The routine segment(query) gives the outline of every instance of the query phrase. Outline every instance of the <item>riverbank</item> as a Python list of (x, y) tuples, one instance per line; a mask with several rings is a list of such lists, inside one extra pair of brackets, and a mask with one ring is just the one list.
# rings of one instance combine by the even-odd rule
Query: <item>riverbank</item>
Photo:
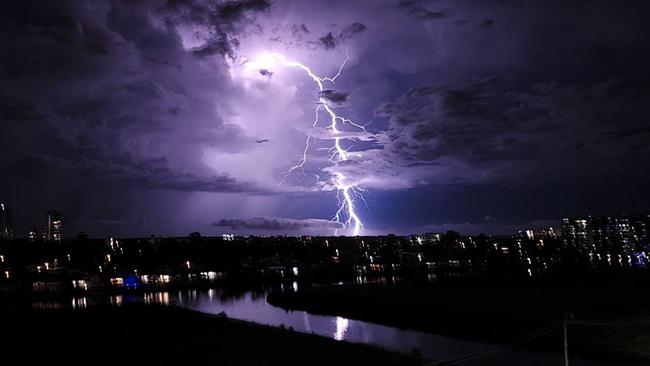
[(423, 363), (420, 359), (370, 346), (336, 341), (323, 337), (241, 321), (207, 315), (180, 308), (137, 305), (129, 305), (121, 308), (101, 307), (80, 311), (22, 311), (0, 312), (2, 354), (0, 358), (22, 364), (50, 363), (55, 362), (70, 365), (113, 365), (117, 364), (136, 365), (353, 365), (417, 365)]
[[(268, 303), (288, 309), (297, 309), (322, 314), (334, 314), (360, 320), (494, 344), (519, 340), (531, 332), (562, 321), (566, 313), (572, 313), (576, 321), (597, 319), (611, 321), (609, 325), (569, 324), (571, 354), (599, 359), (609, 359), (621, 357), (637, 358), (644, 353), (650, 356), (650, 280), (644, 277), (626, 275), (606, 277), (593, 276), (524, 281), (455, 280), (428, 284), (369, 285), (363, 286), (332, 286), (303, 288), (298, 292), (275, 293), (268, 297)], [(522, 345), (528, 349), (557, 352), (562, 352), (562, 332), (558, 331)], [(622, 326), (620, 320), (626, 320)]]

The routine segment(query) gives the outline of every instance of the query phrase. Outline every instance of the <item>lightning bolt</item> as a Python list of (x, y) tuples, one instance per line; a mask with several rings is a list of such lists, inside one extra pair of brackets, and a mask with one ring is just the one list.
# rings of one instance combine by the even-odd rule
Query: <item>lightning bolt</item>
[[(341, 142), (345, 138), (340, 136), (339, 124), (347, 124), (366, 133), (366, 125), (361, 125), (349, 119), (337, 115), (328, 101), (323, 95), (325, 83), (335, 83), (336, 79), (342, 74), (343, 69), (350, 58), (346, 49), (346, 57), (340, 66), (337, 73), (330, 77), (322, 77), (317, 75), (307, 66), (299, 62), (289, 60), (279, 53), (268, 53), (264, 55), (257, 61), (248, 62), (248, 67), (256, 67), (260, 70), (267, 70), (263, 66), (273, 60), (277, 60), (285, 67), (296, 68), (305, 72), (317, 86), (319, 93), (319, 97), (315, 109), (315, 117), (312, 125), (312, 129), (318, 125), (321, 112), (325, 111), (330, 121), (327, 128), (332, 132), (334, 144), (330, 149), (330, 161), (335, 164), (347, 161), (356, 156), (360, 156), (360, 153), (354, 153), (342, 147)], [(332, 220), (340, 223), (347, 229), (351, 230), (354, 236), (359, 235), (364, 226), (356, 210), (355, 201), (357, 197), (364, 201), (361, 188), (355, 183), (346, 182), (346, 176), (340, 172), (331, 173), (332, 181), (337, 190), (338, 208)], [(296, 171), (300, 170), (305, 177), (304, 166), (307, 160), (310, 143), (313, 137), (311, 131), (307, 136), (301, 159), (289, 169), (283, 178), (282, 183)], [(334, 235), (339, 235), (337, 229)]]

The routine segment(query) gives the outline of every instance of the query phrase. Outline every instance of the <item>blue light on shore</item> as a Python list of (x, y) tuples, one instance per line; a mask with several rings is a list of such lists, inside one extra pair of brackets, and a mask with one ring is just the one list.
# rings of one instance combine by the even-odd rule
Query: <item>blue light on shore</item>
[(140, 285), (140, 279), (136, 276), (132, 275), (124, 278), (124, 286), (128, 289), (135, 289), (139, 287)]

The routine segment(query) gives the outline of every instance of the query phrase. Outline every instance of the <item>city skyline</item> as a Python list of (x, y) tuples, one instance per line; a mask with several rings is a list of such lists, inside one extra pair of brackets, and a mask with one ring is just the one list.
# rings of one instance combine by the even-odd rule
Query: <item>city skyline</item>
[[(43, 224), (39, 221), (45, 211), (55, 209), (64, 215), (66, 236), (84, 231), (95, 237), (180, 236), (193, 232), (249, 234), (352, 234), (356, 231), (331, 220), (336, 217), (346, 223), (348, 188), (353, 188), (356, 213), (365, 226), (360, 235), (454, 230), (458, 232), (507, 234), (525, 226), (547, 226), (559, 218), (602, 213), (646, 212), (650, 207), (649, 176), (644, 168), (650, 164), (649, 94), (650, 28), (644, 16), (648, 2), (531, 2), (528, 7), (511, 0), (492, 5), (470, 1), (278, 1), (256, 0), (216, 1), (189, 0), (175, 1), (152, 0), (134, 3), (126, 1), (45, 3), (33, 0), (0, 4), (1, 61), (0, 110), (0, 200), (13, 209), (14, 233), (21, 236)], [(323, 114), (326, 107), (342, 118), (334, 128), (326, 122), (326, 113), (314, 124), (314, 112)], [(323, 85), (300, 68), (286, 66), (297, 63), (310, 69)]]
[[(432, 230), (413, 232), (394, 232), (372, 235), (358, 235), (367, 237), (393, 235), (402, 236), (412, 236), (438, 234), (452, 232), (468, 236), (476, 236), (480, 234), (491, 236), (526, 236), (530, 239), (538, 235), (572, 237), (570, 246), (579, 247), (592, 240), (608, 240), (606, 232), (615, 232), (616, 240), (626, 237), (629, 242), (632, 237), (637, 237), (634, 241), (645, 241), (650, 233), (650, 213), (634, 213), (604, 214), (598, 215), (586, 214), (539, 221), (534, 225), (513, 225), (508, 227), (508, 231), (498, 232), (473, 231), (474, 227), (463, 225), (452, 227), (428, 228)], [(235, 233), (239, 237), (297, 237), (304, 236), (333, 237), (346, 235), (306, 234), (302, 230), (306, 224), (299, 220), (278, 222), (278, 218), (256, 217), (246, 220), (223, 220), (214, 231), (202, 233), (195, 231), (181, 235), (166, 235), (159, 233), (152, 233), (141, 237), (180, 237), (198, 235), (209, 237), (222, 237), (226, 240), (233, 240)], [(44, 214), (43, 229), (39, 232), (33, 224), (25, 234), (15, 235), (12, 208), (0, 202), (0, 238), (9, 241), (16, 239), (28, 239), (33, 242), (41, 239), (47, 242), (56, 242), (60, 243), (64, 240), (74, 240), (78, 238), (113, 238), (117, 235), (97, 236), (82, 230), (64, 237), (64, 214), (54, 210), (49, 210)], [(619, 225), (623, 225), (624, 233), (619, 233)], [(279, 227), (284, 227), (283, 232), (279, 232)], [(257, 221), (251, 225), (250, 220)]]

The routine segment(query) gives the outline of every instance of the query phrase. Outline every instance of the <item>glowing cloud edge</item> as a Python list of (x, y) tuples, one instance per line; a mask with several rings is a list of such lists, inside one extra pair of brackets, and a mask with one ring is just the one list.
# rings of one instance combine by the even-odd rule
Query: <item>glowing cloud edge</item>
[[(332, 131), (334, 144), (330, 149), (330, 160), (334, 163), (350, 160), (350, 156), (360, 156), (360, 153), (352, 153), (341, 146), (341, 141), (350, 137), (340, 136), (341, 132), (338, 128), (338, 123), (348, 124), (366, 133), (365, 125), (358, 124), (349, 119), (337, 115), (323, 95), (325, 82), (333, 83), (341, 74), (350, 57), (346, 49), (346, 57), (335, 75), (330, 77), (321, 77), (313, 73), (311, 69), (305, 65), (295, 61), (289, 60), (282, 55), (275, 52), (263, 54), (254, 60), (246, 62), (245, 67), (250, 69), (263, 70), (272, 69), (276, 61), (280, 62), (282, 66), (299, 69), (305, 72), (317, 85), (319, 93), (318, 102), (314, 111), (315, 117), (312, 125), (312, 129), (316, 128), (320, 118), (320, 113), (323, 109), (330, 118), (330, 125), (326, 128)], [(337, 190), (338, 208), (332, 220), (341, 223), (346, 229), (351, 230), (353, 235), (357, 236), (364, 229), (364, 225), (359, 216), (355, 204), (355, 197), (363, 200), (362, 189), (356, 184), (346, 184), (344, 174), (340, 172), (335, 172), (330, 174)], [(283, 178), (281, 184), (285, 183), (286, 179), (297, 170), (301, 170), (305, 175), (304, 166), (308, 157), (308, 152), (312, 135), (310, 131), (307, 136), (301, 159), (295, 165), (291, 166)], [(338, 235), (337, 228), (334, 235)]]

